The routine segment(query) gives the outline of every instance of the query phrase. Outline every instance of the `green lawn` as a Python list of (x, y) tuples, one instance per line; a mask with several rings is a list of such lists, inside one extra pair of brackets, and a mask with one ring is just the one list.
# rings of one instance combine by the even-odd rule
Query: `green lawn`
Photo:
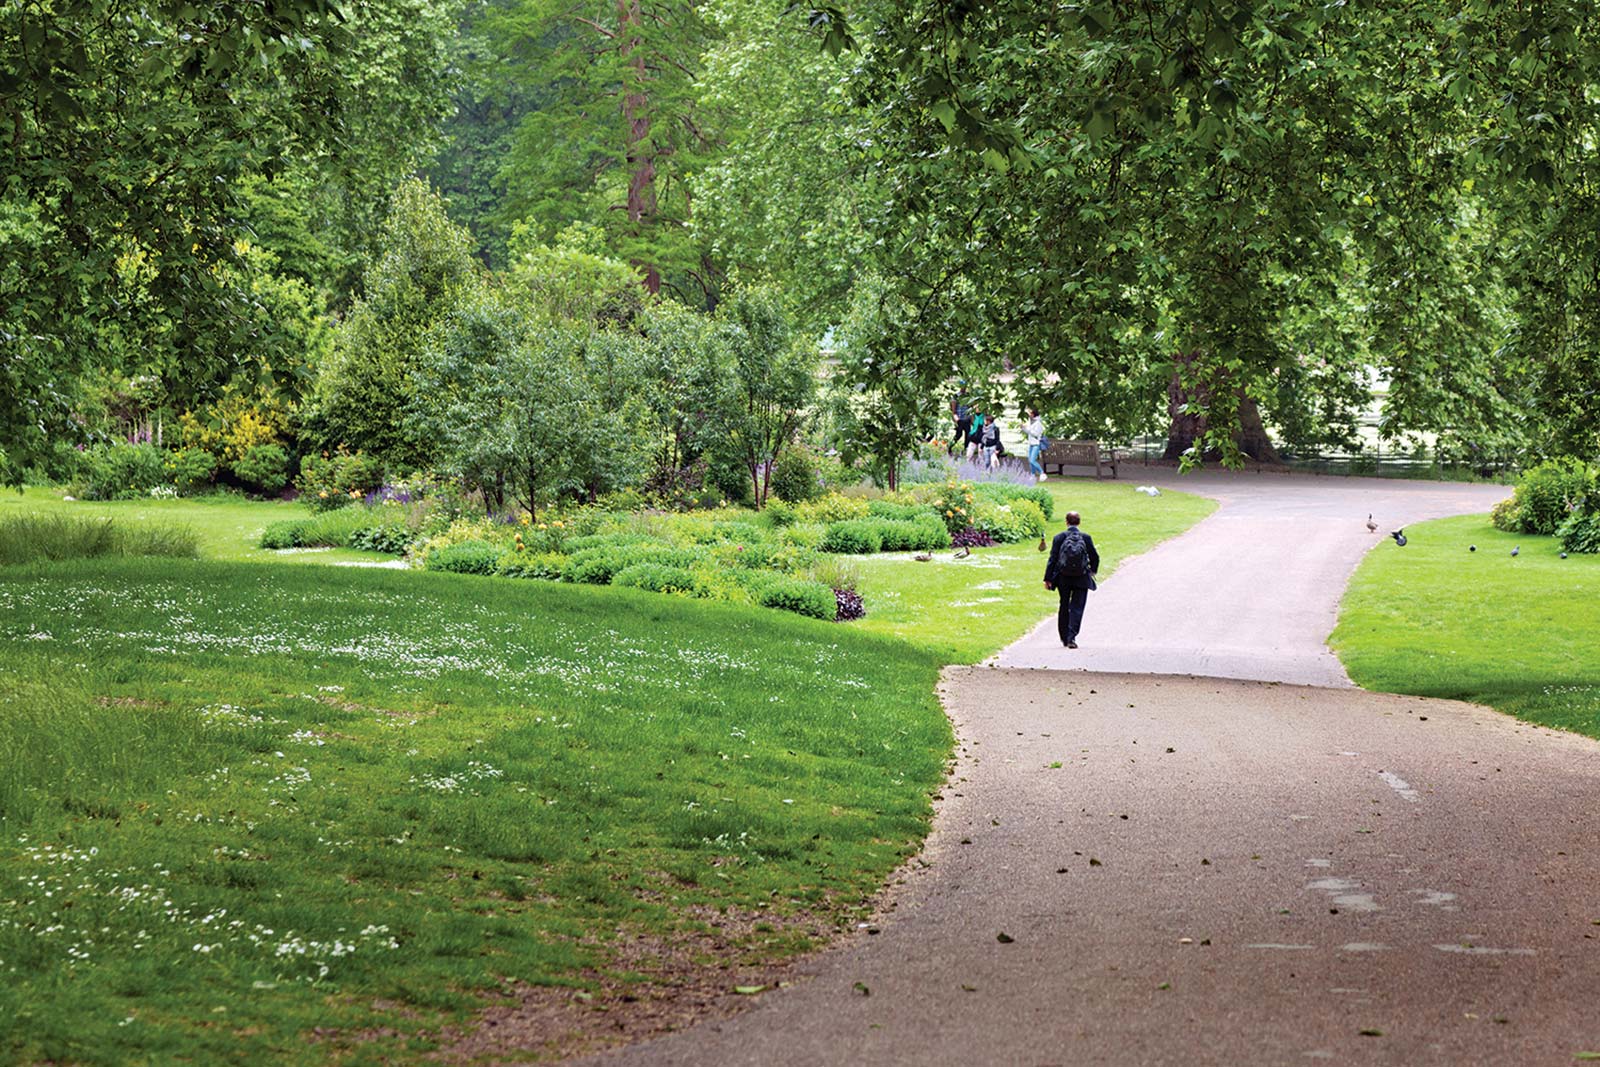
[[(869, 618), (841, 626), (764, 609), (616, 589), (441, 574), (261, 565), (326, 560), (333, 553), (283, 557), (250, 547), (267, 521), (304, 514), (297, 506), (230, 499), (87, 505), (34, 489), (0, 507), (188, 522), (200, 532), (204, 560), (114, 559), (0, 568), (0, 946), (0, 1061), (100, 1064), (196, 1062), (376, 1064), (420, 1058), (441, 1023), (464, 1020), (507, 984), (593, 985), (595, 972), (635, 981), (613, 952), (622, 937), (671, 944), (730, 908), (738, 933), (720, 933), (722, 957), (767, 962), (802, 949), (854, 917), (891, 870), (921, 845), (952, 738), (934, 692), (941, 666), (985, 657), (1054, 610), (1038, 583), (1044, 560), (1031, 544), (978, 550), (969, 561), (919, 564), (901, 556), (860, 562)], [(1151, 501), (1125, 484), (1050, 483), (1060, 509), (1080, 508), (1111, 565), (1209, 513), (1210, 502), (1171, 493)]]
[[(1046, 559), (1034, 543), (976, 549), (968, 560), (955, 561), (951, 551), (937, 552), (929, 563), (917, 562), (909, 552), (857, 559), (868, 616), (851, 627), (896, 636), (933, 651), (949, 663), (976, 663), (1002, 648), (1057, 611), (1058, 597), (1041, 586)], [(1109, 575), (1118, 563), (1180, 533), (1216, 510), (1214, 500), (1171, 491), (1154, 498), (1134, 492), (1131, 483), (1063, 479), (1044, 483), (1057, 503), (1050, 536), (1062, 529), (1066, 510), (1078, 510), (1102, 557), (1101, 577)]]
[(1555, 539), (1497, 532), (1483, 515), (1439, 520), (1408, 528), (1406, 548), (1386, 543), (1367, 556), (1344, 599), (1339, 623), (1330, 641), (1356, 683), (1368, 689), (1474, 701), (1538, 723), (1600, 738), (1600, 556), (1575, 556), (1562, 560)]

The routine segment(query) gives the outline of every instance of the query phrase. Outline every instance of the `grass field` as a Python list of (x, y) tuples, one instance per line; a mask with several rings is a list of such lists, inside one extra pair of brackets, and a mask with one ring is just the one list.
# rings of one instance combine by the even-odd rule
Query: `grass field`
[(1330, 641), (1356, 683), (1368, 689), (1466, 700), (1485, 704), (1523, 719), (1600, 738), (1600, 556), (1575, 556), (1562, 560), (1555, 539), (1497, 532), (1482, 515), (1439, 520), (1407, 528), (1409, 544), (1403, 549), (1388, 543), (1370, 554), (1359, 569), (1342, 604), (1340, 621)]
[[(199, 530), (203, 560), (127, 559), (0, 567), (0, 945), (0, 1059), (9, 1062), (362, 1064), (420, 1060), (444, 1023), (464, 1021), (496, 994), (518, 986), (639, 982), (646, 965), (617, 955), (619, 944), (671, 946), (710, 935), (722, 960), (770, 961), (804, 949), (854, 918), (891, 870), (919, 847), (952, 738), (933, 691), (942, 665), (982, 659), (1054, 609), (1038, 583), (1044, 560), (1030, 545), (977, 550), (969, 561), (918, 564), (904, 557), (860, 560), (868, 619), (842, 626), (760, 609), (618, 589), (433, 574), (262, 565), (261, 561), (320, 562), (335, 553), (283, 557), (250, 548), (265, 523), (304, 513), (296, 506), (231, 499), (82, 505), (33, 490), (6, 508), (180, 522)], [(1111, 564), (1209, 513), (1211, 503), (1172, 493), (1151, 501), (1124, 485), (1052, 483), (1060, 508), (1080, 508)], [(725, 910), (739, 920), (713, 936), (707, 923)]]

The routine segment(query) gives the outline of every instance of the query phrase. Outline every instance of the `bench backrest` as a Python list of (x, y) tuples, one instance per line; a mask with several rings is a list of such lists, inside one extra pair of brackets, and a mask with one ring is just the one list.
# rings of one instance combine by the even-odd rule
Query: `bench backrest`
[(1093, 440), (1082, 440), (1078, 441), (1053, 441), (1044, 453), (1052, 463), (1095, 465), (1101, 456), (1098, 442)]

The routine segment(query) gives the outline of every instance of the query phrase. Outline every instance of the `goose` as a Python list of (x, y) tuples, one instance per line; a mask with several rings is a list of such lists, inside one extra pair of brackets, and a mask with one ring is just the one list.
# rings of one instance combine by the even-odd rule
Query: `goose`
[(1369, 532), (1370, 533), (1375, 534), (1378, 530), (1378, 525), (1373, 520), (1370, 512), (1365, 525)]

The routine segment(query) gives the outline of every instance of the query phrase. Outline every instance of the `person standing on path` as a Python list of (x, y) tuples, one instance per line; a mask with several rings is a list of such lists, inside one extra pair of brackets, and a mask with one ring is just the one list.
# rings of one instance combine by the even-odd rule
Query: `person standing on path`
[(1027, 446), (1027, 456), (1030, 469), (1038, 482), (1046, 479), (1040, 460), (1044, 430), (1041, 417), (1035, 409), (1028, 409), (1026, 413), (1027, 420), (1024, 427)]
[(982, 454), (982, 462), (985, 469), (991, 471), (997, 469), (999, 461), (998, 457), (1001, 446), (1000, 439), (1000, 430), (998, 417), (991, 417), (984, 425), (981, 438)]
[(1075, 511), (1068, 511), (1065, 518), (1067, 528), (1056, 536), (1052, 544), (1044, 577), (1044, 587), (1059, 593), (1058, 632), (1064, 648), (1078, 648), (1076, 638), (1080, 630), (1088, 592), (1097, 588), (1094, 576), (1099, 567), (1099, 558), (1091, 537), (1080, 530), (1081, 516)]
[(964, 391), (951, 400), (951, 410), (954, 421), (954, 431), (947, 454), (953, 455), (960, 450), (964, 450), (972, 431), (973, 412), (968, 405)]

